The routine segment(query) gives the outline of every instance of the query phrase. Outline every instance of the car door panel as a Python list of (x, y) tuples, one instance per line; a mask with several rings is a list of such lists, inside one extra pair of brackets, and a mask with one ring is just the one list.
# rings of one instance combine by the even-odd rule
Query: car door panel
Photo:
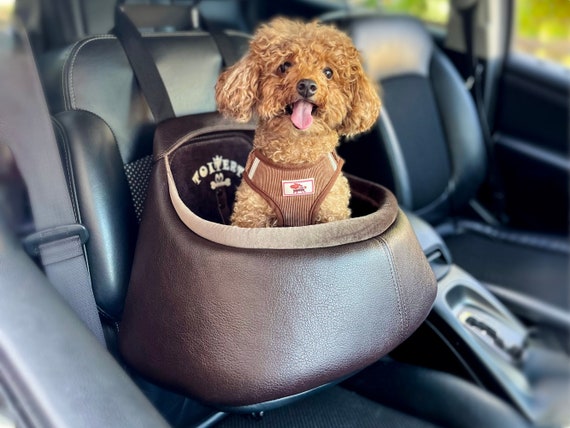
[(570, 164), (568, 157), (570, 75), (570, 71), (557, 66), (519, 55), (513, 55), (507, 60), (499, 86), (499, 92), (495, 132), (496, 151), (498, 166), (502, 176), (506, 200), (506, 209), (513, 226), (560, 233), (568, 231), (568, 198), (570, 174)]

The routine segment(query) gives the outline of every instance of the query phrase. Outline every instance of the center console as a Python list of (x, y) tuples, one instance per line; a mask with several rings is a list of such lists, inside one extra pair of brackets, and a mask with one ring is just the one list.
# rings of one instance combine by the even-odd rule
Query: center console
[(467, 361), (473, 379), (513, 404), (529, 421), (538, 426), (568, 426), (570, 422), (570, 358), (565, 352), (544, 342), (517, 318), (492, 294), (468, 273), (452, 263), (449, 252), (440, 236), (426, 223), (412, 214), (407, 214), (438, 280), (438, 291), (430, 322), (459, 359)]

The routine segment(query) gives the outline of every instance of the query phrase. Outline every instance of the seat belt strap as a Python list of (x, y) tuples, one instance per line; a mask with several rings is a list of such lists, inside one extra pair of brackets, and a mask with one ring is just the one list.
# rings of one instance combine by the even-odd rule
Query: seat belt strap
[(117, 5), (115, 9), (115, 26), (112, 31), (120, 42), (130, 64), (139, 85), (156, 122), (158, 123), (171, 118), (176, 117), (167, 91), (154, 59), (151, 54), (144, 45), (144, 42), (140, 33), (133, 22), (128, 17), (121, 6)]
[(224, 66), (229, 67), (239, 60), (231, 40), (221, 28), (195, 15), (197, 11), (194, 6), (164, 5), (160, 4), (152, 5), (127, 5), (120, 2), (115, 6), (115, 25), (111, 32), (115, 35), (121, 44), (138, 83), (156, 123), (175, 117), (175, 113), (168, 94), (166, 87), (158, 69), (156, 62), (146, 46), (137, 24), (154, 27), (161, 26), (186, 24), (199, 26), (201, 21), (204, 26), (204, 30), (209, 32), (220, 53)]
[(85, 227), (77, 223), (48, 109), (36, 66), (26, 32), (16, 16), (12, 16), (10, 23), (4, 21), (5, 28), (0, 30), (0, 100), (0, 141), (9, 145), (27, 187), (35, 225), (37, 232), (24, 239), (24, 245), (31, 255), (39, 256), (49, 280), (101, 343), (105, 345), (102, 327), (94, 296), (83, 245), (89, 236)]
[(467, 88), (472, 92), (486, 149), (488, 165), (489, 166), (488, 183), (491, 189), (493, 201), (492, 214), (486, 212), (485, 218), (496, 225), (507, 222), (505, 211), (505, 204), (503, 186), (502, 180), (499, 172), (495, 157), (493, 139), (487, 116), (484, 99), (484, 95), (482, 78), (484, 69), (482, 64), (480, 64), (476, 54), (474, 40), (474, 31), (478, 1), (465, 1), (465, 5), (458, 3), (458, 11), (462, 20), (463, 33), (468, 64), (468, 69), (469, 75), (466, 81)]
[(223, 29), (213, 23), (202, 18), (205, 28), (209, 33), (215, 43), (222, 58), (224, 68), (229, 67), (239, 61), (241, 57), (232, 42), (231, 38), (227, 36)]

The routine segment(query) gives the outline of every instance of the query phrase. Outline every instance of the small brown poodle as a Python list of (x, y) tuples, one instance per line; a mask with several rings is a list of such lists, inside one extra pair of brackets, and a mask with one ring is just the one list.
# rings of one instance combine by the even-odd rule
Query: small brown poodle
[(350, 191), (347, 179), (340, 173), (343, 161), (336, 153), (340, 135), (350, 137), (368, 130), (377, 120), (381, 104), (376, 87), (365, 75), (359, 53), (348, 36), (335, 28), (315, 22), (304, 23), (283, 18), (277, 18), (258, 29), (250, 43), (249, 50), (241, 60), (221, 74), (216, 85), (216, 99), (220, 113), (242, 122), (255, 118), (257, 122), (253, 149), (248, 158), (241, 184), (238, 188), (231, 221), (234, 226), (246, 227), (296, 226), (328, 222), (349, 218), (351, 214), (349, 207)]

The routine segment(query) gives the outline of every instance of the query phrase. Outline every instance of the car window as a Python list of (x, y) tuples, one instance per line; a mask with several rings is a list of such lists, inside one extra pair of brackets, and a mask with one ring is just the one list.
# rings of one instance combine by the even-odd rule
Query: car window
[(364, 7), (372, 9), (379, 9), (389, 13), (403, 13), (412, 15), (422, 20), (431, 25), (444, 28), (448, 22), (450, 11), (450, 0), (349, 0), (350, 5), (356, 7)]
[(521, 53), (545, 60), (561, 64), (570, 69), (570, 0), (515, 0), (515, 18), (513, 24), (512, 53)]

